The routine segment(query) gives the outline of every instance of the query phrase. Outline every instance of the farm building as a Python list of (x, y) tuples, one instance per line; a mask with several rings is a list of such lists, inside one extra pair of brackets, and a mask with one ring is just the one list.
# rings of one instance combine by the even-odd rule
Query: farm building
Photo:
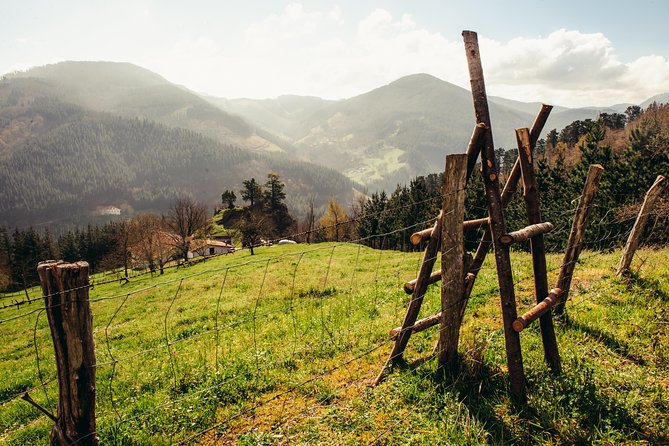
[(216, 240), (208, 239), (204, 240), (198, 239), (190, 241), (190, 248), (188, 254), (188, 258), (190, 259), (201, 256), (207, 256), (225, 254), (234, 251), (234, 247), (228, 243)]

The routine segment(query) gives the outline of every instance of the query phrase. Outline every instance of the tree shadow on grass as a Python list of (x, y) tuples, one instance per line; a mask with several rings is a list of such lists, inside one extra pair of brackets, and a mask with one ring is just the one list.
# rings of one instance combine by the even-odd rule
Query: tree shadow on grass
[(662, 287), (658, 279), (650, 279), (642, 277), (638, 272), (629, 270), (625, 275), (621, 280), (622, 280), (625, 285), (628, 292), (635, 294), (642, 290), (645, 294), (659, 298), (663, 302), (669, 302), (669, 294)]
[[(560, 376), (553, 376), (545, 369), (529, 372), (527, 376), (528, 406), (515, 404), (510, 397), (508, 374), (484, 364), (477, 364), (473, 367), (462, 360), (457, 369), (450, 372), (434, 371), (427, 377), (437, 389), (437, 394), (451, 393), (451, 397), (466, 406), (472, 418), (478, 421), (488, 435), (491, 444), (533, 444), (551, 442), (558, 444), (590, 444), (601, 435), (622, 438), (652, 441), (626, 407), (600, 390), (595, 383), (592, 370), (584, 366), (568, 369)], [(414, 363), (405, 365), (408, 370), (418, 366)], [(448, 410), (450, 408), (437, 406), (437, 410)]]
[(586, 335), (592, 339), (600, 343), (618, 355), (630, 361), (634, 362), (637, 366), (642, 366), (646, 365), (646, 361), (640, 356), (630, 352), (630, 348), (628, 344), (595, 327), (590, 326), (572, 319), (568, 319), (565, 324), (566, 328), (580, 332)]

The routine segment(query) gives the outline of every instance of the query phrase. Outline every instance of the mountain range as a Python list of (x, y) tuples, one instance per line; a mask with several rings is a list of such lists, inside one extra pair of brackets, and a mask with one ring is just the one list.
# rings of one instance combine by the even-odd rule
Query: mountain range
[[(353, 98), (335, 101), (314, 97), (286, 96), (263, 100), (218, 98), (197, 94), (143, 68), (125, 63), (97, 62), (64, 62), (5, 75), (0, 82), (0, 225), (24, 225), (51, 222), (82, 223), (101, 206), (114, 206), (129, 214), (147, 210), (163, 211), (173, 197), (189, 192), (212, 205), (218, 202), (224, 189), (239, 190), (242, 178), (256, 177), (261, 183), (268, 172), (278, 172), (284, 179), (291, 209), (298, 215), (312, 195), (320, 207), (332, 196), (344, 202), (350, 201), (355, 190), (391, 189), (415, 176), (443, 170), (444, 154), (464, 151), (475, 122), (470, 92), (426, 74), (411, 75)], [(512, 148), (515, 143), (514, 128), (530, 126), (540, 105), (490, 97), (490, 108), (496, 147)], [(599, 112), (623, 112), (629, 104), (621, 104), (606, 108), (555, 108), (545, 129), (560, 129), (577, 119), (595, 118)], [(648, 100), (666, 102), (667, 95)]]

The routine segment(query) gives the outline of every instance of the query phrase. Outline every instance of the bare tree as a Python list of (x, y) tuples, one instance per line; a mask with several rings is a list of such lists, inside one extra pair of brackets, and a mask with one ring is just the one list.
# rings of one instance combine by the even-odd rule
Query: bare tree
[(306, 215), (304, 220), (303, 227), (305, 233), (306, 231), (306, 242), (311, 244), (311, 238), (312, 232), (315, 228), (315, 222), (316, 218), (314, 206), (315, 197), (311, 194), (308, 199), (308, 207)]
[(170, 254), (170, 247), (174, 242), (173, 237), (165, 231), (163, 218), (156, 214), (147, 213), (138, 215), (133, 218), (130, 224), (130, 240), (132, 255), (139, 259), (153, 272), (158, 267), (162, 275), (165, 263), (169, 260)]
[(176, 237), (175, 247), (182, 258), (186, 261), (188, 260), (189, 242), (191, 237), (198, 231), (206, 227), (208, 223), (208, 210), (206, 206), (187, 196), (182, 196), (170, 207), (165, 218), (165, 223), (167, 227)]

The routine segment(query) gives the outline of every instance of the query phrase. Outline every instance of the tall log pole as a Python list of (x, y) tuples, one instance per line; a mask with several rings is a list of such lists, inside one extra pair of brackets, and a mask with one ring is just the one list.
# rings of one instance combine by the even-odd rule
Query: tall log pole
[(59, 390), (58, 406), (55, 424), (51, 433), (51, 445), (61, 446), (75, 444), (85, 446), (97, 445), (95, 410), (96, 383), (95, 356), (92, 329), (92, 318), (88, 296), (89, 279), (88, 272), (89, 267), (87, 262), (66, 263), (62, 261), (48, 261), (39, 263), (37, 268), (44, 297), (46, 310), (54, 346)]
[[(533, 152), (530, 141), (529, 129), (524, 128), (516, 130), (518, 148), (524, 191), (524, 197), (528, 219), (528, 224), (532, 225), (541, 223), (540, 201), (538, 189), (538, 185), (533, 166)], [(538, 234), (530, 239), (533, 266), (535, 295), (537, 303), (541, 303), (549, 293), (548, 289), (547, 270), (544, 241), (543, 234)], [(540, 318), (540, 330), (542, 338), (544, 351), (544, 358), (553, 372), (557, 374), (561, 373), (561, 362), (553, 324), (551, 312), (547, 311)]]
[(463, 299), (464, 279), (464, 237), (463, 233), (464, 207), (467, 167), (467, 155), (448, 155), (446, 159), (446, 165), (444, 181), (442, 216), (442, 250), (441, 261), (442, 265), (441, 310), (442, 315), (438, 348), (438, 363), (445, 370), (451, 370), (457, 362), (457, 353), (460, 329), (464, 312), (460, 309), (466, 304)]
[(464, 31), (463, 35), (469, 70), (476, 120), (486, 125), (490, 129), (485, 133), (484, 148), (481, 152), (482, 163), (482, 173), (490, 220), (490, 229), (493, 241), (502, 310), (507, 360), (510, 378), (511, 393), (519, 403), (526, 404), (525, 381), (519, 335), (513, 329), (512, 325), (517, 317), (517, 313), (509, 249), (498, 242), (499, 237), (506, 233), (498, 175), (495, 163), (494, 145), (482, 67), (478, 44), (477, 33), (470, 31)]
[[(472, 263), (469, 269), (469, 273), (473, 275), (471, 285), (467, 290), (470, 294), (475, 279), (483, 264), (489, 250), (492, 244), (489, 228), (485, 232), (478, 246)], [(516, 190), (521, 174), (520, 164), (518, 159), (516, 159), (501, 194), (502, 205), (505, 209)], [(532, 147), (534, 147), (539, 138), (542, 131), (553, 107), (550, 105), (542, 104), (541, 108), (535, 119), (530, 132), (530, 142)]]
[(669, 186), (669, 181), (666, 181), (665, 176), (659, 175), (646, 194), (643, 203), (631, 232), (626, 243), (616, 274), (619, 278), (629, 270), (634, 254), (640, 243), (642, 234), (649, 216), (653, 209), (656, 201)]
[(584, 188), (576, 212), (573, 222), (562, 266), (560, 270), (555, 288), (561, 289), (560, 302), (556, 305), (555, 310), (556, 314), (563, 314), (569, 291), (575, 265), (581, 252), (592, 203), (596, 194), (604, 169), (600, 164), (590, 165)]

